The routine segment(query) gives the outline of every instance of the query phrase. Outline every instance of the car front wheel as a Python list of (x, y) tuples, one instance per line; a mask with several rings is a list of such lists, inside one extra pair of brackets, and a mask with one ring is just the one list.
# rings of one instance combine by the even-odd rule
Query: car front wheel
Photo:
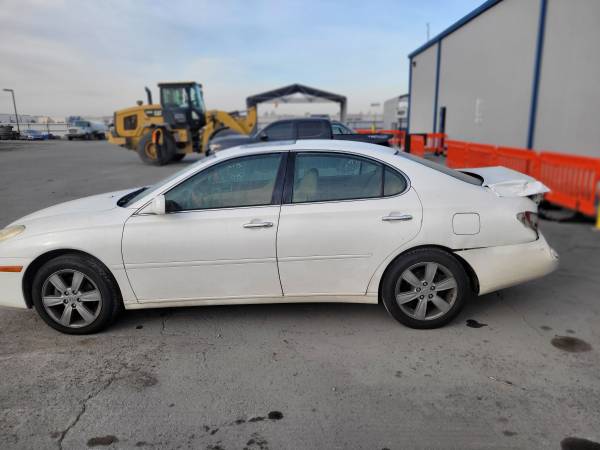
[(384, 305), (390, 314), (398, 321), (410, 327), (423, 329), (440, 327), (451, 321), (460, 311), (472, 293), (469, 277), (463, 267), (458, 260), (446, 251), (435, 249), (417, 249), (408, 252), (395, 261), (386, 273), (383, 280), (381, 293)]
[(86, 334), (98, 332), (111, 323), (116, 317), (121, 307), (121, 302), (119, 292), (107, 269), (95, 259), (81, 255), (63, 255), (46, 262), (38, 271), (33, 279), (32, 292), (33, 302), (36, 310), (40, 316), (48, 325), (57, 330), (69, 334)]

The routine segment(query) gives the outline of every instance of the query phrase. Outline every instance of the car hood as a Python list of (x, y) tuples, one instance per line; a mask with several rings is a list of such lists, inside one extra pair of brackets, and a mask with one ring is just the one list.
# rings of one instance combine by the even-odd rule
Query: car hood
[(126, 194), (133, 191), (135, 189), (126, 189), (82, 198), (58, 204), (35, 212), (19, 219), (10, 225), (23, 224), (41, 219), (58, 216), (72, 216), (81, 213), (94, 213), (109, 210), (115, 208), (119, 199)]
[(460, 172), (477, 175), (483, 179), (483, 186), (487, 187), (500, 197), (523, 197), (546, 193), (550, 191), (548, 187), (534, 178), (517, 171), (499, 166), (494, 167), (487, 167), (459, 169)]

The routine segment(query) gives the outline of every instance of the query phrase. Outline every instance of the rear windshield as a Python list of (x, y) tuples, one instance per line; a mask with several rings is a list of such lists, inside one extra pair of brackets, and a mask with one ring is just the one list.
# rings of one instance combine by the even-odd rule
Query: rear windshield
[(406, 158), (440, 172), (470, 184), (481, 186), (483, 183), (483, 179), (479, 177), (472, 174), (467, 174), (447, 167), (432, 161), (406, 153), (402, 152), (397, 152), (397, 155), (401, 157)]

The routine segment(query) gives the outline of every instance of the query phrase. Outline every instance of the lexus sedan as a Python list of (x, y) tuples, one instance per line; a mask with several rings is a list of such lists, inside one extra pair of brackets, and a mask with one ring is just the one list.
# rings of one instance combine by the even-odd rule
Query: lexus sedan
[(199, 305), (308, 302), (382, 303), (393, 318), (413, 328), (439, 328), (454, 318), (471, 296), (481, 295), (545, 275), (557, 268), (558, 258), (537, 228), (537, 203), (547, 188), (531, 177), (500, 167), (456, 171), (416, 157), (372, 144), (344, 141), (312, 140), (244, 145), (219, 152), (150, 187), (98, 195), (60, 204), (22, 218), (0, 231), (0, 307), (34, 308), (47, 324), (64, 333), (80, 334), (97, 332), (113, 321), (122, 308), (129, 309)]

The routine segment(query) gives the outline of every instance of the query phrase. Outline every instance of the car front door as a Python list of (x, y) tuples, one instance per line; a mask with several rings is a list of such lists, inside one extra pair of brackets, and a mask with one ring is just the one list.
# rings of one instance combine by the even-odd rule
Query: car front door
[(167, 213), (163, 215), (140, 214), (132, 216), (125, 224), (122, 247), (124, 262), (128, 277), (139, 302), (185, 301), (223, 299), (278, 297), (282, 295), (276, 260), (276, 233), (280, 211), (281, 189), (287, 152), (281, 152), (238, 157), (215, 164), (190, 177), (165, 193)]
[(394, 169), (375, 160), (343, 153), (301, 152), (292, 155), (288, 170), (286, 184), (279, 222), (277, 249), (280, 277), (284, 296), (354, 295), (364, 295), (372, 276), (380, 264), (397, 249), (417, 235), (421, 225), (422, 211), (421, 203), (404, 175)]

